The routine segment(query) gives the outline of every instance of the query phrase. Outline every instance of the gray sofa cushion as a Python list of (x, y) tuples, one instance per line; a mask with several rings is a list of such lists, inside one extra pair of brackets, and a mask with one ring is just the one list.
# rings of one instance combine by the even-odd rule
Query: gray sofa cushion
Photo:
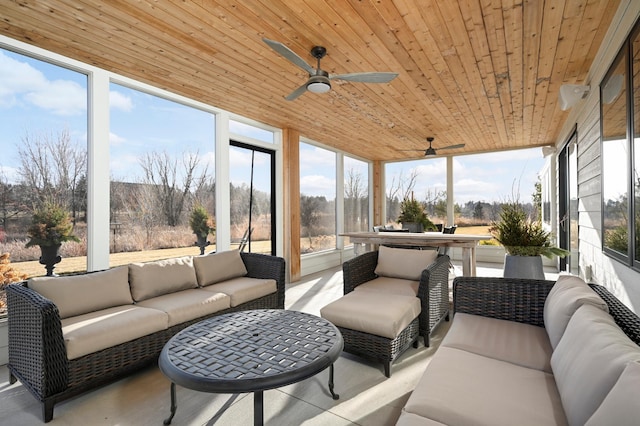
[(419, 250), (392, 248), (384, 246), (379, 246), (378, 262), (374, 271), (375, 275), (419, 281), (423, 270), (433, 263), (437, 257), (437, 250)]
[(560, 340), (569, 321), (578, 308), (584, 304), (590, 304), (596, 306), (608, 313), (608, 306), (583, 280), (575, 276), (564, 275), (560, 276), (550, 291), (545, 301), (543, 314), (545, 327), (552, 347), (555, 348)]
[(192, 260), (190, 256), (175, 258), (145, 263), (133, 263), (129, 265), (129, 282), (133, 299), (137, 302), (161, 295), (197, 287), (197, 283), (195, 271)]
[(236, 307), (242, 304), (268, 295), (277, 292), (277, 286), (276, 281), (272, 279), (268, 279), (244, 277), (240, 277), (231, 279), (202, 288), (202, 290), (227, 294), (230, 299), (230, 307)]
[(62, 320), (62, 330), (67, 352), (68, 359), (72, 360), (88, 354), (120, 344), (167, 328), (168, 320), (167, 314), (161, 311), (131, 305), (110, 308), (68, 318)]
[(419, 298), (408, 296), (388, 295), (384, 293), (365, 291), (349, 293), (321, 308), (320, 315), (337, 326), (388, 338), (393, 339), (413, 321), (420, 313), (421, 307)]
[(373, 291), (406, 296), (417, 296), (420, 282), (416, 281), (399, 278), (394, 278), (381, 276), (379, 277), (359, 285), (355, 289), (355, 291)]
[(123, 266), (108, 270), (92, 273), (72, 276), (50, 277), (41, 277), (33, 278), (28, 281), (28, 287), (55, 303), (62, 319), (120, 305), (129, 305), (133, 304), (128, 281), (128, 266)]
[(218, 252), (202, 256), (197, 256), (193, 258), (194, 267), (196, 272), (197, 279), (199, 287), (203, 287), (231, 279), (244, 276), (248, 273), (241, 256), (239, 250), (228, 251)]
[(637, 400), (640, 393), (640, 363), (636, 362), (630, 362), (624, 369), (622, 374), (610, 392), (609, 392), (600, 406), (587, 422), (586, 426), (614, 425), (619, 426), (632, 426), (637, 425), (640, 421), (640, 405)]
[(206, 316), (230, 308), (230, 299), (228, 295), (218, 292), (205, 291), (201, 289), (188, 289), (182, 291), (163, 295), (141, 301), (136, 305), (144, 307), (156, 309), (165, 312), (168, 316), (168, 325), (169, 327), (204, 316)]
[(546, 332), (544, 328), (527, 324), (462, 313), (456, 313), (449, 330), (440, 345), (461, 349), (481, 355), (527, 367), (536, 369), (551, 373), (550, 359), (552, 354), (552, 349)]
[(628, 338), (616, 324), (611, 316), (600, 308), (587, 304), (580, 307), (572, 317), (562, 337), (551, 358), (551, 364), (567, 418), (571, 425), (583, 425), (591, 417), (618, 380), (627, 364), (632, 361), (640, 360), (640, 348)]
[(440, 346), (404, 407), (405, 411), (448, 425), (467, 426), (514, 426), (566, 425), (566, 420), (553, 375), (540, 370), (524, 367), (454, 348)]

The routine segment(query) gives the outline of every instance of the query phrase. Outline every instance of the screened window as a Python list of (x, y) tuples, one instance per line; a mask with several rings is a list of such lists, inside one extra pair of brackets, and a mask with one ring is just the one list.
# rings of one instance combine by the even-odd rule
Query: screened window
[(346, 156), (344, 158), (344, 231), (349, 232), (367, 231), (371, 229), (369, 222), (369, 170), (368, 163)]
[(630, 203), (630, 191), (638, 192), (638, 184), (636, 176), (636, 169), (640, 164), (631, 155), (631, 148), (634, 141), (630, 136), (629, 129), (634, 135), (640, 129), (632, 130), (635, 126), (630, 120), (632, 109), (628, 99), (640, 97), (640, 89), (630, 84), (638, 85), (637, 79), (630, 81), (634, 66), (629, 60), (629, 54), (638, 57), (637, 42), (626, 43), (600, 85), (602, 145), (602, 192), (603, 214), (602, 221), (604, 250), (612, 256), (623, 259), (632, 264), (632, 260), (638, 256), (637, 244), (631, 244), (638, 236), (636, 229), (638, 220), (628, 220), (634, 216), (638, 196), (634, 197), (634, 202)]
[(306, 143), (300, 143), (300, 203), (301, 247), (301, 253), (312, 253), (336, 248), (336, 165), (337, 153)]
[[(212, 114), (186, 105), (116, 84), (110, 84), (110, 128), (111, 192), (110, 196), (111, 248), (110, 262), (111, 266), (137, 261), (145, 261), (179, 256), (200, 254), (200, 245), (205, 246), (207, 251), (215, 250), (215, 211), (214, 155), (215, 149), (215, 120)], [(191, 221), (197, 208), (200, 212), (197, 223)], [(200, 230), (205, 239), (199, 242), (196, 230)], [(208, 228), (206, 233), (204, 227), (208, 221)]]

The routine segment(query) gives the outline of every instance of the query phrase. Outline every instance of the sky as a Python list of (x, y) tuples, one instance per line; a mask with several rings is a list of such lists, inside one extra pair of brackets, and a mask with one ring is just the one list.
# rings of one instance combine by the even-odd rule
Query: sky
[[(56, 134), (65, 129), (69, 130), (72, 140), (85, 148), (87, 136), (87, 77), (80, 73), (0, 49), (0, 144), (3, 154), (0, 158), (0, 168), (9, 181), (17, 180), (18, 148), (25, 135)], [(151, 149), (160, 153), (165, 152), (178, 158), (197, 153), (200, 159), (199, 167), (213, 172), (215, 161), (215, 118), (212, 114), (112, 83), (110, 91), (110, 163), (113, 180), (140, 181), (142, 174), (140, 158)], [(455, 202), (462, 204), (468, 201), (504, 201), (510, 198), (518, 187), (522, 202), (529, 202), (538, 175), (545, 161), (540, 148), (526, 150), (454, 157), (454, 192)], [(303, 142), (300, 151), (301, 191), (307, 195), (323, 195), (329, 198), (335, 197), (336, 165), (336, 153)], [(407, 177), (415, 170), (418, 176), (414, 192), (416, 198), (423, 199), (427, 193), (446, 190), (446, 162), (444, 158), (435, 158), (386, 165), (387, 184), (401, 176)], [(250, 151), (231, 148), (230, 157), (231, 180), (235, 185), (249, 180), (248, 172), (252, 159)], [(261, 190), (268, 190), (268, 157), (257, 153), (253, 160), (256, 166), (255, 187)], [(232, 121), (232, 131), (267, 141), (272, 136), (271, 132)], [(366, 174), (366, 163), (346, 157), (344, 166)]]

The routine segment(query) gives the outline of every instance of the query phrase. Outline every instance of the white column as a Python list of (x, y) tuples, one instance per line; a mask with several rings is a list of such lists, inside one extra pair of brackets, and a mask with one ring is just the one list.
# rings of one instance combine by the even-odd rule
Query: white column
[(216, 201), (216, 251), (224, 251), (230, 249), (230, 197), (229, 185), (230, 181), (229, 160), (229, 114), (224, 111), (216, 115), (215, 165)]
[(447, 164), (447, 213), (447, 226), (451, 226), (455, 224), (454, 221), (454, 201), (453, 178), (453, 156), (446, 156)]
[(87, 270), (92, 271), (105, 269), (109, 267), (110, 208), (109, 114), (109, 91), (110, 81), (107, 73), (97, 69), (88, 75), (88, 123), (87, 146), (88, 153), (87, 176), (87, 201), (88, 205), (87, 248)]

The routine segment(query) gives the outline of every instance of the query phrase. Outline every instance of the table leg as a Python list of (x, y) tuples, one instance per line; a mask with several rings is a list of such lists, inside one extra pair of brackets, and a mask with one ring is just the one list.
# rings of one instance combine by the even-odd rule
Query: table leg
[(263, 416), (263, 391), (254, 391), (254, 426), (263, 426), (264, 421)]
[(339, 395), (334, 392), (334, 366), (333, 362), (330, 366), (329, 379), (329, 389), (333, 399), (337, 400), (339, 399)]
[(462, 247), (462, 260), (463, 276), (473, 276), (472, 270), (471, 259), (471, 251), (469, 247)]
[(171, 385), (170, 389), (171, 399), (171, 413), (169, 417), (163, 421), (164, 426), (165, 425), (170, 425), (177, 409), (176, 387), (175, 383), (172, 382)]

